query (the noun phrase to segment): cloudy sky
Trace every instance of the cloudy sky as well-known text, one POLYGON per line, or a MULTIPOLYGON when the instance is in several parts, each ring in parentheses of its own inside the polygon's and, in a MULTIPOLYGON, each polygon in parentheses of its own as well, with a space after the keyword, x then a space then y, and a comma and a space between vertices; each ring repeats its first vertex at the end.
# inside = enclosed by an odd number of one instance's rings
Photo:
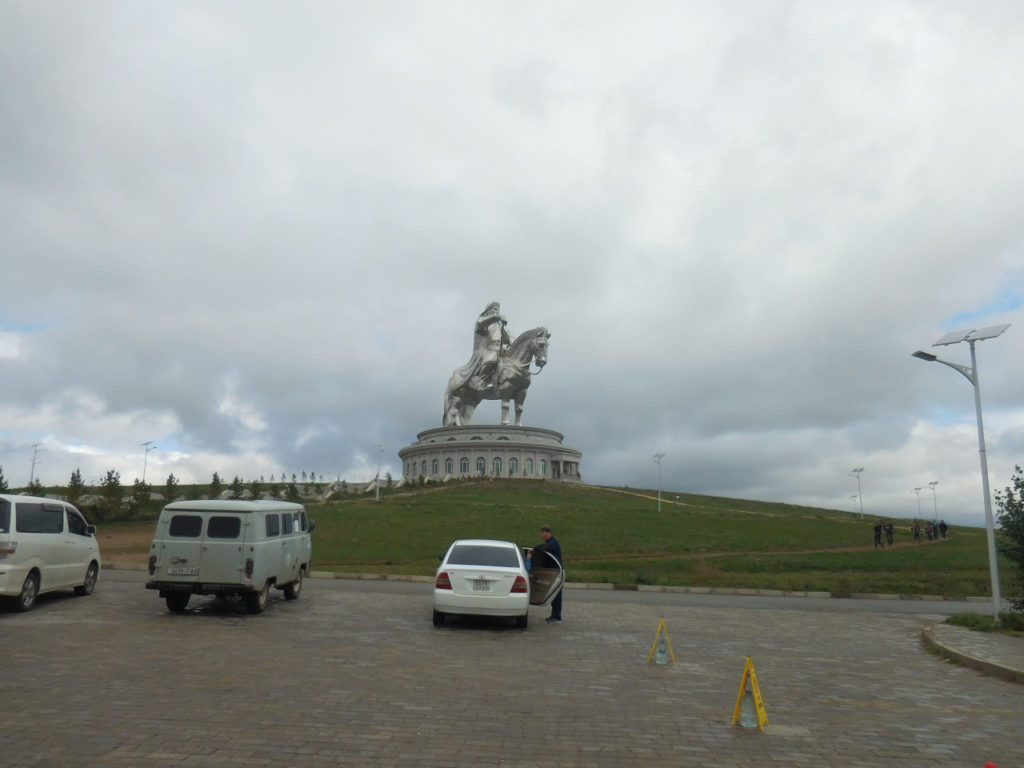
MULTIPOLYGON (((440 422, 445 382, 470 357, 474 319, 489 301, 499 300, 513 334, 543 324, 552 332, 548 367, 532 382, 523 421, 560 431, 582 454, 586 482, 656 488, 659 451, 663 489, 854 509, 861 466, 864 515, 916 516, 917 506, 962 524, 984 524, 974 403, 970 384, 953 370, 910 358, 950 330, 1013 323, 1003 336, 977 344, 992 487, 1004 488, 1024 454, 1024 5, 1010 2, 379 2, 5 2, 0 4, 0 463, 10 484, 65 484, 74 468, 94 483, 110 469, 160 486, 170 472, 185 482, 309 471, 354 481, 401 469, 397 451, 440 422)), ((968 344, 931 350, 969 365, 968 344)), ((477 422, 498 422, 497 402, 479 409, 477 422)))

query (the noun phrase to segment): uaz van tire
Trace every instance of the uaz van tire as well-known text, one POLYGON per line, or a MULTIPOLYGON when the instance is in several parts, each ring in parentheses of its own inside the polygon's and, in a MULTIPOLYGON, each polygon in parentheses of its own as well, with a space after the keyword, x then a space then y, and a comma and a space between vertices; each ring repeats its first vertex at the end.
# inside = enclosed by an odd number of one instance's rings
POLYGON ((166 595, 165 601, 169 611, 176 613, 184 613, 190 600, 191 595, 187 592, 173 592, 166 595))
POLYGON ((269 603, 269 598, 270 584, 267 580, 259 592, 251 593, 247 593, 245 597, 248 613, 261 613, 266 609, 269 603))
POLYGON ((302 588, 303 574, 303 570, 299 569, 296 580, 291 583, 284 586, 283 591, 284 597, 288 600, 294 600, 298 598, 302 588))

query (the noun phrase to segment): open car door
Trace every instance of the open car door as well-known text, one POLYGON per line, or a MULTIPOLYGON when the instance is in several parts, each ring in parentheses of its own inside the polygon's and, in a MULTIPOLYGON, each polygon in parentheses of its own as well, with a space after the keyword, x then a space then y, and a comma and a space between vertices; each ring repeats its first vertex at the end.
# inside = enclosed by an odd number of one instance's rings
MULTIPOLYGON (((529 573, 530 579, 530 605, 537 606, 544 606, 548 605, 564 584, 565 576, 564 569, 555 557, 546 551, 540 551, 533 556, 531 569, 529 573)), ((525 561, 525 554, 532 549, 527 547, 523 549, 525 561)))

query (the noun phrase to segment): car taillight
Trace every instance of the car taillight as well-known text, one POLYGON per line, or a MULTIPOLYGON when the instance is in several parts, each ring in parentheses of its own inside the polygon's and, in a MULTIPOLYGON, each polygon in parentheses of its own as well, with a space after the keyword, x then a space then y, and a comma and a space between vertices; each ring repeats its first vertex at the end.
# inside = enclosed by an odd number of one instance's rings
POLYGON ((149 558, 148 569, 149 575, 154 575, 156 571, 156 563, 157 559, 155 555, 151 555, 149 558))
POLYGON ((523 576, 519 575, 516 579, 511 590, 512 593, 524 593, 528 592, 528 585, 526 580, 523 576))
POLYGON ((254 560, 250 558, 246 560, 245 570, 245 574, 246 578, 251 579, 253 575, 254 569, 254 560))
POLYGON ((451 590, 452 587, 449 576, 446 572, 441 572, 437 577, 435 583, 435 589, 444 589, 451 590))
POLYGON ((0 543, 0 558, 14 554, 17 548, 17 542, 13 541, 8 541, 6 542, 0 543))

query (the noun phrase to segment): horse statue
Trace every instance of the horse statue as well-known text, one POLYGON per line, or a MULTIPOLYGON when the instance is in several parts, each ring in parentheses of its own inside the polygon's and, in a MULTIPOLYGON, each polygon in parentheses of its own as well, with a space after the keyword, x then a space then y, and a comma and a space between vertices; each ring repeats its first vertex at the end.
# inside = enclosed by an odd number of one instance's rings
POLYGON ((499 354, 494 374, 482 375, 473 361, 453 372, 445 390, 443 420, 443 426, 456 426, 471 425, 475 409, 482 400, 501 400, 502 419, 500 424, 509 425, 509 400, 515 401, 515 426, 521 426, 522 411, 526 393, 531 381, 531 364, 536 361, 537 373, 546 365, 548 345, 550 334, 546 328, 539 327, 521 333, 499 354))

